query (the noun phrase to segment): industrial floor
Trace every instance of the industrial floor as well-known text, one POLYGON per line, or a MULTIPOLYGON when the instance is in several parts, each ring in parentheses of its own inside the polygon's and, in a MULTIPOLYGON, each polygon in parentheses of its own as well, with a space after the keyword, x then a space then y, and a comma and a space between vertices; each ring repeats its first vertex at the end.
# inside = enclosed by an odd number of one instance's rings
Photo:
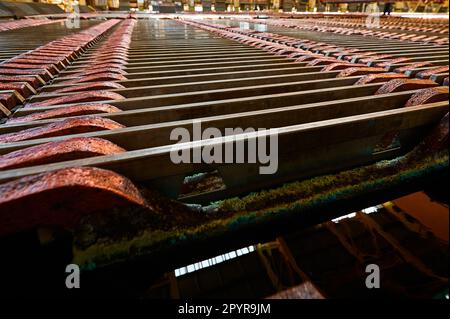
POLYGON ((6 262, 1 265, 2 294, 73 297, 200 298, 365 298, 448 298, 448 193, 448 19, 382 18, 378 27, 368 27, 361 15, 337 15, 331 19, 313 14, 295 17, 279 14, 261 18, 254 15, 212 14, 178 14, 170 15, 90 12, 81 14, 79 27, 60 14, 29 21, 0 21, 0 245, 6 262), (249 159, 259 153, 250 146, 262 136, 266 147, 276 138, 277 168, 270 174, 260 174, 264 162, 249 159), (64 284, 65 266, 76 263, 82 271, 83 289, 68 290, 64 284), (367 287, 367 265, 376 265, 380 270, 380 289, 367 287), (214 148, 214 161, 195 158, 196 151, 214 148), (189 162, 173 161, 173 152, 189 151, 189 162), (197 124, 216 130, 208 136, 196 136, 197 124), (180 144, 173 133, 181 130, 193 138, 180 144), (238 159, 238 145, 249 151, 244 161, 238 159), (32 263, 40 275, 26 273, 32 263), (255 129, 254 131, 226 131, 230 128, 255 129))

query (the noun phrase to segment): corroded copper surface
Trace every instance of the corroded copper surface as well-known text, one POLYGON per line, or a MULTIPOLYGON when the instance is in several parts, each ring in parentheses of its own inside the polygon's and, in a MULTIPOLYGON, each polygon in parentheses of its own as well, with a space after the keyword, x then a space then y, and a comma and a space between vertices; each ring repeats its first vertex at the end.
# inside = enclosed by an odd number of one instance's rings
POLYGON ((295 48, 288 48, 290 49, 285 48, 287 49, 282 49, 274 53, 277 55, 285 55, 287 56, 291 54, 296 52, 295 48))
POLYGON ((0 102, 0 119, 2 119, 6 117, 9 117, 11 114, 10 110, 7 108, 0 102))
POLYGON ((39 88, 41 84, 37 78, 33 76, 14 76, 0 75, 0 83, 6 84, 5 83, 23 82, 27 83, 32 87, 35 89, 39 88))
POLYGON ((79 69, 84 71, 93 70, 105 68, 120 68, 124 69, 125 67, 124 63, 112 62, 105 63, 107 62, 101 62, 103 63, 98 63, 81 69, 79 69))
MULTIPOLYGON (((81 77, 93 75, 103 73, 114 73, 124 75, 128 74, 127 73, 127 72, 119 68, 115 67, 110 67, 112 68, 104 68, 92 70, 88 70, 84 72, 71 73, 69 76, 70 77, 81 77)), ((60 76, 61 79, 65 78, 61 76, 60 76)))
POLYGON ((334 58, 329 58, 323 57, 325 58, 318 58, 311 61, 306 65, 308 66, 325 65, 329 65, 337 62, 338 61, 334 58))
POLYGON ((449 66, 442 66, 440 67, 430 68, 430 69, 422 71, 416 74, 416 77, 422 79, 427 79, 433 75, 435 74, 448 73, 449 69, 449 66))
POLYGON ((377 67, 384 67, 388 66, 392 64, 396 64, 410 61, 410 58, 400 57, 401 58, 396 58, 391 60, 377 63, 376 64, 377 67))
POLYGON ((382 73, 386 71, 382 68, 366 67, 353 67, 342 70, 337 76, 338 78, 343 77, 355 76, 360 75, 365 75, 375 73, 382 73))
POLYGON ((101 60, 102 61, 97 60, 93 60, 86 63, 85 65, 89 67, 92 66, 100 65, 105 64, 112 64, 110 65, 117 64, 126 64, 128 63, 126 59, 122 58, 118 58, 110 57, 112 58, 101 60))
POLYGON ((333 45, 328 45, 329 44, 325 45, 320 45, 311 47, 310 50, 322 52, 332 50, 337 48, 337 47, 333 45))
POLYGON ((405 75, 400 73, 380 73, 376 74, 370 74, 366 75, 356 82, 355 85, 361 85, 371 83, 375 83, 386 82, 393 79, 404 78, 409 78, 405 75))
POLYGON ((344 60, 349 61, 353 60, 355 58, 362 58, 372 56, 374 56, 378 54, 375 52, 367 51, 369 52, 359 53, 358 53, 354 55, 349 55, 344 57, 344 60))
POLYGON ((326 65, 321 71, 323 72, 332 71, 343 70, 352 67, 366 67, 366 65, 362 64, 354 64, 349 62, 345 62, 337 62, 326 65))
POLYGON ((379 60, 391 58, 392 56, 388 54, 382 54, 380 55, 376 55, 361 59, 360 60, 359 62, 362 63, 367 63, 379 60))
POLYGON ((125 87, 115 82, 91 82, 87 84, 69 86, 46 93, 48 94, 63 93, 78 92, 98 90, 120 89, 125 87))
POLYGON ((109 130, 123 128, 124 126, 114 121, 107 119, 91 116, 86 117, 70 118, 62 121, 45 125, 40 127, 32 128, 12 133, 4 134, 0 135, 0 143, 9 143, 35 139, 49 137, 59 136, 105 130, 109 130))
POLYGON ((0 93, 0 103, 2 103, 6 108, 11 109, 16 106, 18 102, 16 98, 13 93, 0 93))
POLYGON ((106 155, 124 152, 126 150, 107 140, 99 138, 83 138, 74 138, 61 141, 47 143, 23 149, 1 156, 0 157, 0 170, 14 169, 18 168, 72 160, 102 155, 106 155))
POLYGON ((306 52, 305 51, 301 51, 298 49, 297 48, 296 52, 294 52, 288 55, 287 57, 290 58, 298 58, 306 54, 306 52))
POLYGON ((394 79, 386 83, 377 90, 376 95, 381 94, 385 94, 394 92, 398 92, 417 89, 427 88, 437 86, 439 85, 433 81, 429 80, 411 79, 394 79))
POLYGON ((19 69, 14 69, 2 68, 0 64, 0 75, 39 75, 44 81, 48 81, 52 78, 51 77, 47 72, 45 69, 25 69, 27 70, 19 69))
POLYGON ((61 84, 71 84, 87 82, 109 81, 119 81, 126 80, 128 79, 124 76, 120 74, 112 73, 98 73, 100 74, 96 74, 84 77, 77 78, 61 82, 61 84))
POLYGON ((56 105, 75 103, 88 102, 100 101, 111 100, 120 100, 125 98, 121 95, 113 92, 105 91, 95 91, 93 92, 83 92, 76 94, 72 94, 59 97, 51 98, 47 100, 33 103, 27 103, 24 107, 42 107, 56 105))
POLYGON ((15 63, 38 65, 48 65, 49 67, 56 66, 59 70, 64 69, 65 65, 62 61, 63 59, 56 60, 54 59, 46 59, 26 58, 18 57, 10 60, 8 61, 15 63))
POLYGON ((62 22, 65 20, 52 20, 45 18, 35 18, 31 19, 27 19, 13 20, 12 21, 6 20, 4 23, 3 20, 0 24, 0 32, 3 31, 19 29, 27 27, 32 27, 41 25, 50 24, 57 22, 62 22))
POLYGON ((414 69, 423 67, 428 66, 432 66, 432 63, 430 62, 417 62, 419 63, 415 63, 411 64, 401 67, 394 69, 394 72, 402 73, 406 72, 410 70, 414 70, 414 69))
POLYGON ((40 120, 56 118, 65 117, 94 114, 99 113, 111 113, 120 112, 121 110, 114 106, 107 104, 94 104, 87 103, 83 104, 79 104, 66 107, 59 108, 37 113, 33 113, 25 116, 8 119, 8 123, 13 123, 26 122, 40 120))
POLYGON ((323 56, 318 54, 306 54, 296 59, 295 62, 306 62, 314 60, 319 58, 323 58, 323 56))
POLYGON ((100 51, 98 51, 98 50, 88 57, 93 58, 108 58, 116 56, 121 57, 128 57, 128 50, 124 48, 107 48, 100 51))
POLYGON ((423 38, 422 41, 427 42, 434 40, 438 38, 438 36, 431 36, 429 37, 423 38))
POLYGON ((17 59, 19 59, 19 60, 23 58, 36 60, 45 61, 49 61, 58 62, 63 61, 67 59, 65 56, 58 54, 54 54, 54 55, 36 52, 32 51, 32 52, 25 54, 20 55, 17 59))
POLYGON ((419 145, 419 148, 425 153, 432 153, 449 147, 449 113, 447 113, 441 120, 437 126, 429 133, 419 145))
POLYGON ((14 90, 18 92, 24 97, 26 98, 33 94, 32 90, 30 90, 26 83, 1 83, 0 81, 0 90, 14 90))
POLYGON ((445 86, 439 87, 434 87, 422 90, 412 95, 405 105, 406 107, 419 105, 443 101, 447 101, 449 97, 449 87, 445 86))
POLYGON ((147 206, 146 201, 134 184, 126 178, 111 171, 88 167, 75 167, 26 177, 0 185, 0 235, 2 236, 45 225, 57 225, 70 228, 74 226, 82 215, 98 212, 105 212, 119 206, 130 205, 147 206))

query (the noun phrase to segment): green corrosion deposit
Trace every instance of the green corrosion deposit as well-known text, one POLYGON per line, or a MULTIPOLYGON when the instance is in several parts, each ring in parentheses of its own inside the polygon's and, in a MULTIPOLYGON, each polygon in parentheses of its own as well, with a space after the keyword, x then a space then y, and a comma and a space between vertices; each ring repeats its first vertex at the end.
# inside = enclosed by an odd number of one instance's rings
POLYGON ((126 260, 134 256, 140 256, 193 240, 204 240, 212 236, 217 236, 247 226, 294 214, 300 214, 313 208, 324 207, 337 200, 349 200, 365 194, 390 187, 396 187, 433 173, 438 173, 448 168, 448 149, 431 154, 416 146, 416 149, 403 156, 331 175, 326 175, 306 180, 288 183, 278 188, 253 193, 241 198, 232 198, 214 203, 217 208, 212 214, 201 211, 194 211, 181 204, 164 199, 157 206, 156 212, 151 212, 140 209, 125 211, 116 211, 101 218, 92 217, 82 222, 79 230, 75 232, 74 253, 74 262, 87 270, 126 260))

